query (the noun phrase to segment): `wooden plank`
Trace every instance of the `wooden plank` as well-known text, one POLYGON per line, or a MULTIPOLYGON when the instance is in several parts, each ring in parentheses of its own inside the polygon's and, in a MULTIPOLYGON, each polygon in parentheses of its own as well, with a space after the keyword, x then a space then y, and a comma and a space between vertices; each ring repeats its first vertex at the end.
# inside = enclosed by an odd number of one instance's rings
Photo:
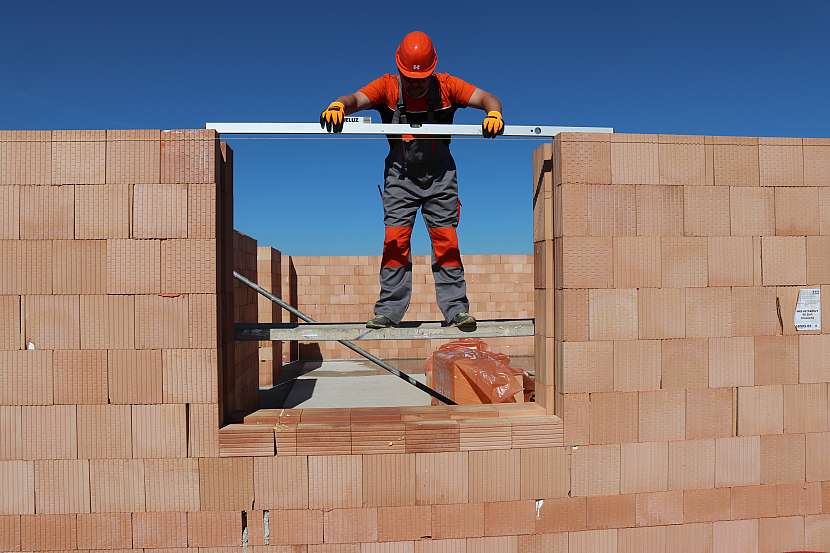
POLYGON ((455 327, 445 327, 439 322, 403 322, 398 327, 381 329, 367 329, 364 323, 276 323, 236 324, 236 339, 240 341, 288 341, 395 340, 474 338, 533 336, 535 332, 534 319, 519 319, 517 320, 500 320, 478 321, 476 331, 463 331, 455 327))

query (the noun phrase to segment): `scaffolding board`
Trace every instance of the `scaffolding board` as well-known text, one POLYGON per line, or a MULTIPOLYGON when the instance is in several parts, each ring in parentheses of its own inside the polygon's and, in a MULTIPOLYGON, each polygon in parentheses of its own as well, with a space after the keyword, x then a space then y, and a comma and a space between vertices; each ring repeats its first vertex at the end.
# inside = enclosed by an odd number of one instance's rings
POLYGON ((510 337, 527 336, 535 336, 534 319, 519 319, 515 320, 498 320, 478 321, 476 331, 463 331, 455 327, 447 327, 439 322, 406 321, 396 327, 380 329, 367 329, 364 323, 264 323, 236 323, 236 339, 242 341, 308 341, 407 340, 510 337))

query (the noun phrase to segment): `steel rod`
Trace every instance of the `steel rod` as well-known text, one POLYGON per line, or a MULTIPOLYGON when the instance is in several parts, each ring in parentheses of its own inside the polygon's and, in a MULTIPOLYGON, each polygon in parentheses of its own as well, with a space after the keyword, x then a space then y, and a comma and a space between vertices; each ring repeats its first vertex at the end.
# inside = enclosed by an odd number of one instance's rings
MULTIPOLYGON (((392 374, 448 405, 458 405, 453 400, 388 364, 384 361, 364 350, 350 341, 346 340, 338 340, 338 342, 392 374)), ((235 278, 258 293, 304 321, 310 323, 316 322, 305 314, 239 273, 234 270, 233 274, 235 278)))

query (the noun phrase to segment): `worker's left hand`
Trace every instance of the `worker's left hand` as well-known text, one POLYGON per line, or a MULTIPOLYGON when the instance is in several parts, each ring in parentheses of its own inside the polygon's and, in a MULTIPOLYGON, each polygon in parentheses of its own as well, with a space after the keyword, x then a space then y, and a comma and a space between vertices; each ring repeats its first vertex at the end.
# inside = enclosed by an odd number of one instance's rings
POLYGON ((489 111, 482 124, 482 135, 486 138, 494 138, 504 132, 504 123, 502 118, 502 114, 498 111, 489 111))
POLYGON ((320 118, 320 122, 321 128, 325 128, 329 132, 338 133, 342 131, 344 123, 345 109, 344 104, 338 101, 334 101, 329 105, 327 109, 322 112, 320 118))

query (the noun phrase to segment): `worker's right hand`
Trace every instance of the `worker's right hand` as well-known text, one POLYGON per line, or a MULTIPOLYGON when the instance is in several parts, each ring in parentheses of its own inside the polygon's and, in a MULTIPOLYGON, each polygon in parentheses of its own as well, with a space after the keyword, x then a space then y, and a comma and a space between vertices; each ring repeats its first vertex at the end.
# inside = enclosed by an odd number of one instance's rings
POLYGON ((345 113, 345 107, 343 103, 338 101, 334 101, 329 105, 327 109, 322 112, 320 118, 320 122, 321 128, 325 128, 329 132, 340 133, 343 128, 345 113))

